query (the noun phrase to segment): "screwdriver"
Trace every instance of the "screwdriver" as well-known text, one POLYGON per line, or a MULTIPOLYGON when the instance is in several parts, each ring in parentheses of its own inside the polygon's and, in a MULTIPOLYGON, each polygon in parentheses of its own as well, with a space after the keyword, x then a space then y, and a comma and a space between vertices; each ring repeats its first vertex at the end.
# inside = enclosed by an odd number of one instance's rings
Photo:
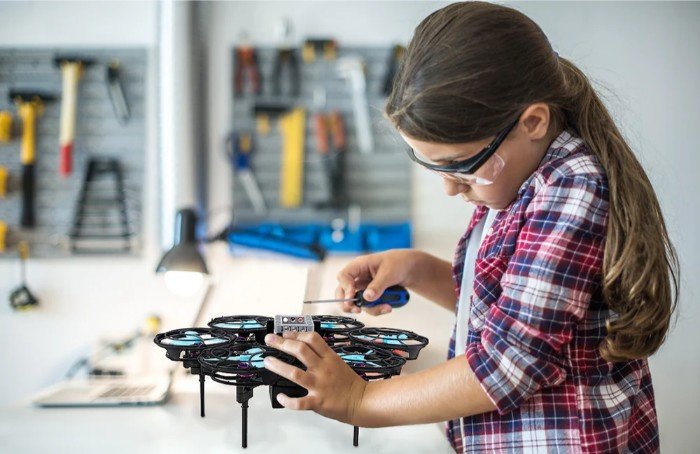
POLYGON ((304 304, 326 303, 354 301, 356 306, 361 307, 366 307, 370 308, 382 304, 387 304, 394 308, 398 308, 404 306, 409 300, 410 296, 406 288, 399 285, 395 285, 386 289, 376 301, 368 301, 363 297, 364 290, 357 291, 354 298, 346 299, 313 300, 309 301, 304 301, 304 304))

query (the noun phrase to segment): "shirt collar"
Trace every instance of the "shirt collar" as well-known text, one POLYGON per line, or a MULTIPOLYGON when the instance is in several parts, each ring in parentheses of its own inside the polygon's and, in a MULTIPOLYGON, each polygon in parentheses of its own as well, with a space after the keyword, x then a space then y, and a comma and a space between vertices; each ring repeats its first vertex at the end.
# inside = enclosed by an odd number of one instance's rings
POLYGON ((519 189, 516 198, 520 198, 525 191, 530 185, 533 179, 540 173, 541 169, 549 163, 557 159, 563 158, 568 156, 574 152, 579 150, 584 143, 582 139, 578 136, 574 130, 569 128, 562 131, 553 141, 549 146, 538 166, 538 169, 529 177, 525 180, 519 189))

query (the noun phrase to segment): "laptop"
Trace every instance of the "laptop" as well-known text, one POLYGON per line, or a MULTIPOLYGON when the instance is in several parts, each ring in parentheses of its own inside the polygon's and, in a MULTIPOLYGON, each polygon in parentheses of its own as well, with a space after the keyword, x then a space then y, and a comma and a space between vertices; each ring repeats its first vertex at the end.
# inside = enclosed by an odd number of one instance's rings
POLYGON ((60 383, 47 389, 32 400, 35 406, 46 408, 85 407, 145 406, 162 404, 167 401, 174 371, 166 377, 92 378, 81 380, 73 380, 60 383))

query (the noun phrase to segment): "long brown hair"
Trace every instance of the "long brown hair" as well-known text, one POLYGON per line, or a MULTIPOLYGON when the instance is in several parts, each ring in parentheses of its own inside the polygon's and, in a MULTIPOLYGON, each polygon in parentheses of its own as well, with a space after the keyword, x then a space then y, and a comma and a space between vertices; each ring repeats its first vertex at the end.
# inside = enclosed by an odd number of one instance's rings
POLYGON ((609 215, 603 263, 602 291, 607 305, 615 315, 608 321, 606 338, 600 347, 601 355, 608 361, 621 361, 646 357, 654 353, 664 341, 677 303, 679 267, 676 251, 670 241, 657 197, 645 172, 584 73, 570 61, 556 54, 541 29, 529 18, 515 9, 483 2, 454 3, 429 15, 418 26, 404 56, 385 110, 386 117, 403 133, 419 140, 441 143, 461 143, 485 139, 494 135, 530 104, 540 101, 549 104, 557 130, 567 127, 575 130, 596 156, 606 172, 609 188, 609 215))

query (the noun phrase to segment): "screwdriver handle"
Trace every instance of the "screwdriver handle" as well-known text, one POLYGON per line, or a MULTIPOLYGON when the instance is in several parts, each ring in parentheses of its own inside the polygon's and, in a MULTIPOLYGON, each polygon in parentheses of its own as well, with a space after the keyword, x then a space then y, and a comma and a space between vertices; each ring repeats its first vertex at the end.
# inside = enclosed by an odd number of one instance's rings
POLYGON ((358 291, 355 296, 358 300, 354 303, 359 307, 366 307, 370 308, 382 304, 387 304, 394 308, 398 308, 407 304, 410 298, 410 294, 408 293, 407 289, 399 285, 395 285, 386 289, 380 297, 375 301, 369 301, 363 298, 364 291, 358 291))

